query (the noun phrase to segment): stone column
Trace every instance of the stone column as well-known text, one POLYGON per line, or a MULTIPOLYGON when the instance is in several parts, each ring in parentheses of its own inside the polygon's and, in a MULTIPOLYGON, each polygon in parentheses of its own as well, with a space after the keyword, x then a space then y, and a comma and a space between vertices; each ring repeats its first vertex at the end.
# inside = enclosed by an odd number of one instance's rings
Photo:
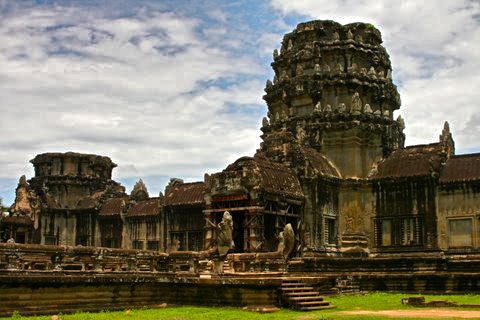
POLYGON ((246 211, 245 216, 244 226, 245 232, 245 243, 244 247, 246 252, 256 252, 261 251, 263 246, 264 240, 264 236, 263 232, 264 228, 264 219, 263 212, 257 209, 251 209, 246 211))
POLYGON ((205 223, 204 224, 204 242, 203 244, 204 250, 208 250, 212 248, 215 244, 215 229, 213 224, 215 224, 214 213, 208 211, 209 208, 210 210, 210 206, 207 206, 207 209, 203 211, 205 223))

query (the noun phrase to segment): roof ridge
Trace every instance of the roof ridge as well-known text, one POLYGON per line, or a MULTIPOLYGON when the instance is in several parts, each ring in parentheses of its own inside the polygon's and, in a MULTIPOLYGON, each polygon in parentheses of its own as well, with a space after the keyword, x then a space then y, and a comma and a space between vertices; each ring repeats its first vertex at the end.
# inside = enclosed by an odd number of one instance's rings
POLYGON ((435 143, 422 144, 412 145, 406 146, 402 148, 399 148, 393 151, 395 151, 405 149, 420 147, 425 147, 429 146, 440 145, 440 142, 433 142, 435 143))
POLYGON ((480 152, 476 153, 472 153, 464 154, 453 155, 449 158, 462 158, 473 157, 480 156, 480 152))

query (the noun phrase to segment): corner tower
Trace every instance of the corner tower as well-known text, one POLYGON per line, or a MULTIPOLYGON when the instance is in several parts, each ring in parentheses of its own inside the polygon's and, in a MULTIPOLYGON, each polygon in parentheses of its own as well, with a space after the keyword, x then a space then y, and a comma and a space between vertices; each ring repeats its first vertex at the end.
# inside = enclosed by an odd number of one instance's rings
MULTIPOLYGON (((273 81, 267 80, 264 98, 268 106, 268 119, 264 119, 262 129, 264 142, 270 141, 266 137, 287 131, 291 133, 300 144, 313 148, 327 156, 339 170, 343 178, 366 178, 375 163, 387 156, 395 149, 403 147, 405 138, 403 131, 405 122, 400 118, 393 120, 393 111, 400 108, 400 99, 396 87, 392 82, 391 74, 392 70, 388 54, 383 46, 380 32, 370 24, 358 23, 342 25, 333 21, 312 21, 299 24, 293 31, 284 36, 280 52, 274 50, 272 66, 275 73, 273 81)), ((262 150, 268 154, 269 143, 262 143, 262 150)))
POLYGON ((40 154, 30 161, 33 165, 35 170, 35 176, 29 182, 34 189, 40 194, 45 193, 49 193, 61 208, 76 208, 79 200, 92 195, 96 192, 103 191, 109 186, 123 193, 124 188, 111 179, 112 175, 112 171, 117 165, 108 157, 90 154, 83 154, 71 152, 65 153, 46 153, 40 154))

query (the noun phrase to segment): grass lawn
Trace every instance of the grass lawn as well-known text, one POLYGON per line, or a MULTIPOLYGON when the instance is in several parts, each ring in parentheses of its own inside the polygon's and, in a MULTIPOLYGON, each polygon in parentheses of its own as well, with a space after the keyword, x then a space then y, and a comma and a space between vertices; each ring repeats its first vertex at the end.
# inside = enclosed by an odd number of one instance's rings
MULTIPOLYGON (((286 309, 270 314, 261 314, 233 308, 180 307, 170 307, 159 309, 132 310, 116 312, 86 313, 79 313, 68 315, 60 315, 61 320, 115 320, 119 319, 158 320, 219 319, 225 320, 236 319, 296 319, 300 320, 317 319, 385 319, 385 317, 379 316, 368 316, 348 315, 336 314, 340 311, 355 310, 400 310, 413 309, 420 310, 422 309, 401 304, 401 299, 407 297, 415 295, 410 294, 401 294, 376 293, 360 296, 347 296, 327 297, 326 300, 331 302, 336 308, 323 311, 307 312, 299 312, 286 309)), ((459 303, 480 303, 480 295, 425 295, 427 301, 434 300, 447 300, 459 303)), ((29 317, 28 320, 50 320, 52 316, 40 316, 38 317, 29 317)), ((18 315, 14 315, 11 319, 27 319, 18 315)), ((463 308, 462 310, 476 310, 463 308)), ((402 319, 400 318, 387 318, 390 319, 402 319)))

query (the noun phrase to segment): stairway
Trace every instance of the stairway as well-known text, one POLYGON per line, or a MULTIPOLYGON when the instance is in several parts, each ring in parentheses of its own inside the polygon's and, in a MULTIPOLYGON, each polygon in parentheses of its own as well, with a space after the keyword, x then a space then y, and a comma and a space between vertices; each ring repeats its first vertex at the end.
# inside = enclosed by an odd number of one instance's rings
POLYGON ((222 267, 223 273, 232 273, 231 266, 230 268, 230 263, 227 261, 223 261, 223 263, 222 267))
POLYGON ((283 280, 280 290, 283 302, 291 308, 296 310, 305 311, 310 311, 326 309, 332 308, 335 306, 330 305, 330 302, 324 301, 322 296, 320 296, 319 292, 314 290, 314 288, 306 285, 301 278, 292 278, 283 280))

